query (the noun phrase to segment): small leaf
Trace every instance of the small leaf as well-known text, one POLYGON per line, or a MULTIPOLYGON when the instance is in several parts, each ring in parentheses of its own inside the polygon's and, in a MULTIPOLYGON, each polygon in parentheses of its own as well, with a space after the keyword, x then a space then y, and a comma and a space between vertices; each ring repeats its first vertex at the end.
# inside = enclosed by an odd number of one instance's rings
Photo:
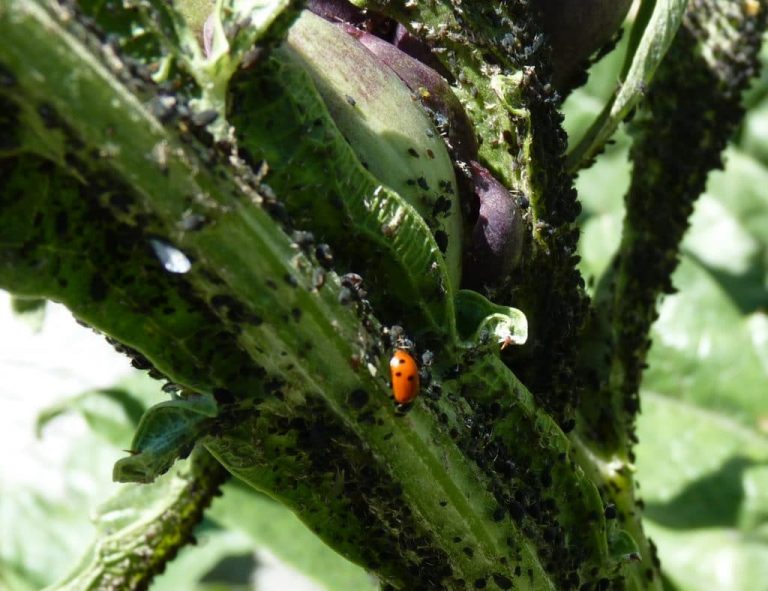
POLYGON ((471 290, 459 290, 456 297, 457 320, 460 336, 464 339, 467 346, 475 346, 489 345, 492 350, 498 351, 510 345, 523 345, 528 339, 528 326, 527 319, 524 313, 517 309, 492 303, 479 293, 471 290))
POLYGON ((177 458, 186 457, 198 439, 202 437, 209 423, 209 419, 216 415, 216 406, 212 399, 203 396, 191 395, 186 398, 161 403, 151 408, 141 419, 132 443, 131 456, 120 460, 115 464, 113 477, 116 482, 129 482, 148 483, 167 471, 177 458))

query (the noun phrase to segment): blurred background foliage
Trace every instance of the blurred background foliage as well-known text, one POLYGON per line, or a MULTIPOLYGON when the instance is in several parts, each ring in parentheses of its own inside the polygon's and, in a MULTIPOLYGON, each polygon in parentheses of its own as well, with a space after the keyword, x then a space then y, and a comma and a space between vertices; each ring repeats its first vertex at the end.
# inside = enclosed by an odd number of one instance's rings
MULTIPOLYGON (((662 300, 643 388, 636 463, 647 530, 658 547, 669 590, 753 590, 768 579, 768 82, 765 70, 747 97, 748 115, 725 156, 725 170, 711 175, 706 193, 699 199, 673 281, 679 293, 662 300)), ((113 494, 133 492, 111 482, 112 464, 129 448, 136 421, 145 407, 168 398, 154 381, 135 371, 100 337, 78 325, 61 306, 12 301, 7 294, 0 294, 0 494, 0 590, 25 591, 55 583, 71 570, 95 536, 94 520, 102 526, 119 517, 106 503, 113 494)), ((362 591, 376 588, 375 580, 319 542, 289 510, 230 481, 197 530, 198 545, 187 547, 152 586, 153 591, 315 590, 362 591)), ((577 185, 582 202, 581 267, 590 288, 604 272, 619 240, 623 210, 622 199, 632 173, 627 158, 632 124, 624 126, 595 166, 579 175, 577 185)), ((600 111, 616 83, 623 54, 620 47, 594 68, 588 85, 571 95, 565 105, 567 133, 575 141, 600 111)))

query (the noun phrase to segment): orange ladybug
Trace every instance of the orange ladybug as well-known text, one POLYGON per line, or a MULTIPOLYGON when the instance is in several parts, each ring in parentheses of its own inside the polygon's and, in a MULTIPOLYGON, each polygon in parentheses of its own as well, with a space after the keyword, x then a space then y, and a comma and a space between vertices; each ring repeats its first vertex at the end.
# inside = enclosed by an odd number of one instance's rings
POLYGON ((402 405, 408 404, 418 395, 420 386, 418 368, 416 361, 408 352, 402 349, 396 349, 390 361, 392 389, 395 400, 402 405))

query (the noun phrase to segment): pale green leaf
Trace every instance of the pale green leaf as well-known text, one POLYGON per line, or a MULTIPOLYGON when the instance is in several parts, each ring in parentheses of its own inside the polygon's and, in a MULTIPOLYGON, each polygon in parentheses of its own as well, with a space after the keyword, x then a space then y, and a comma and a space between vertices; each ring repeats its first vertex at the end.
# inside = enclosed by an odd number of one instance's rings
POLYGON ((616 88, 613 98, 606 106, 585 135, 568 155, 568 168, 574 171, 590 163, 597 153, 601 150, 620 124, 640 102, 647 91, 656 70, 664 57, 682 21, 688 0, 644 0, 634 26, 625 61, 625 72, 616 88))

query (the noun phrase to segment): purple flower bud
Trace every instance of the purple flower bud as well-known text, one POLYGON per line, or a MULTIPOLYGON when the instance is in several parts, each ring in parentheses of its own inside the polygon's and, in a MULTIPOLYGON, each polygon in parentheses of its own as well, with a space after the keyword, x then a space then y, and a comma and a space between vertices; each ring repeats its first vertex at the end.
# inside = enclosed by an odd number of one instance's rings
POLYGON ((471 161, 470 166, 474 193, 479 201, 479 214, 471 235, 470 245, 465 259, 463 281, 465 286, 476 289, 482 285, 493 286, 500 284, 517 265, 522 254, 524 230, 521 208, 512 194, 485 168, 476 161, 471 161))
POLYGON ((414 58, 423 64, 431 68, 448 80, 451 80, 451 75, 445 67, 434 54, 429 46, 421 40, 410 33, 403 25, 398 23, 395 29, 392 44, 403 52, 414 58))
POLYGON ((346 0, 308 0, 306 8, 315 14, 332 23, 347 23, 387 39, 391 38, 394 34, 396 25, 394 21, 376 12, 360 9, 346 0))
MULTIPOLYGON (((378 37, 349 25, 341 25, 346 32, 355 38, 396 74, 432 114, 437 127, 443 134, 455 160, 469 162, 477 157, 478 144, 473 127, 460 102, 454 94, 445 78, 429 66, 378 37)), ((407 38, 401 35, 401 40, 407 38)))
POLYGON ((621 25, 632 3, 632 0, 535 0, 534 5, 541 10, 544 30, 549 35, 552 47, 553 82, 556 88, 562 92, 579 83, 588 64, 588 58, 605 44, 614 35, 621 25))
POLYGON ((331 22, 343 22, 355 24, 362 24, 365 20, 365 14, 362 9, 358 8, 345 0, 309 0, 306 4, 306 8, 317 15, 331 22))

